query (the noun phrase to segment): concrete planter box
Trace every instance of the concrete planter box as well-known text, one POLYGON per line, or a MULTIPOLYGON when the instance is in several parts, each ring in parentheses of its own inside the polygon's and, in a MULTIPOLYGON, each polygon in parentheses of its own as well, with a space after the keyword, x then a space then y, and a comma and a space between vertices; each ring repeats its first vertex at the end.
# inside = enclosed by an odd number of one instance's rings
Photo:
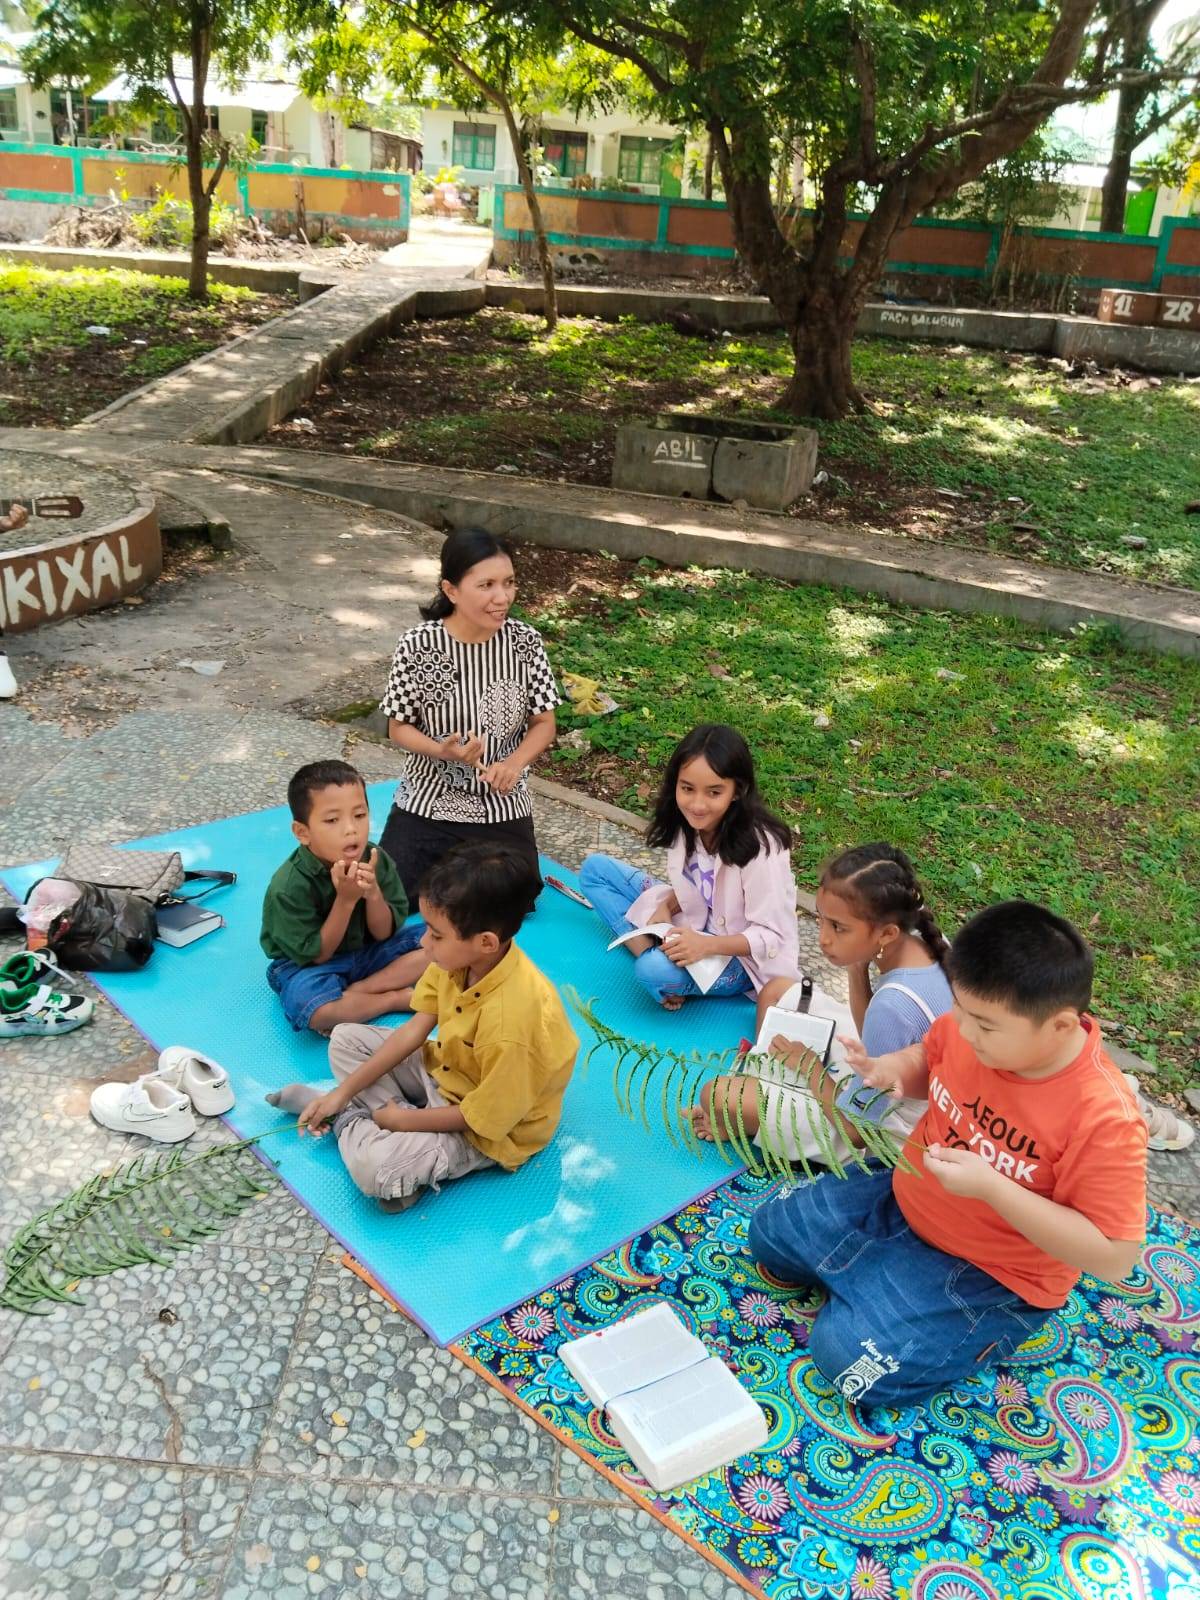
POLYGON ((612 482, 616 488, 708 500, 711 493, 713 459, 716 452, 716 440, 664 425, 661 418, 656 423, 622 425, 617 431, 612 482))
POLYGON ((618 429, 612 481, 616 488, 701 499, 740 500, 759 509, 784 510, 810 487, 816 468, 818 437, 814 429, 667 412, 648 424, 629 424, 618 429))

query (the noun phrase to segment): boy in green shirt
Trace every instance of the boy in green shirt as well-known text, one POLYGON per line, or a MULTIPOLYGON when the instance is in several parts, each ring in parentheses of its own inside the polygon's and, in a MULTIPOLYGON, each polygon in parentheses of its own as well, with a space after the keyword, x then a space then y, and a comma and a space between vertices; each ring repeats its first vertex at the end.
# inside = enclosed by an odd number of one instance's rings
POLYGON ((404 925, 409 909, 400 878, 389 857, 369 841, 369 818, 364 779, 344 761, 326 760, 303 766, 289 782, 288 801, 299 846, 274 874, 265 896, 260 943, 271 960, 267 975, 293 1027, 328 1034, 338 1023, 358 1023, 410 1007, 412 988, 429 963, 420 946, 423 924, 404 925))

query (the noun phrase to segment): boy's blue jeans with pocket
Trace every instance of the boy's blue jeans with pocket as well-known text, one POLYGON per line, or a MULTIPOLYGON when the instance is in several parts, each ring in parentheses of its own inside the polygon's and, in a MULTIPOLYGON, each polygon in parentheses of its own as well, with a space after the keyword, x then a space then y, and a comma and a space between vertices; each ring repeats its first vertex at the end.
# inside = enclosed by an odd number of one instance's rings
POLYGON ((848 1402, 895 1408, 913 1406, 1005 1359, 1037 1332, 1053 1312, 1030 1304, 973 1264, 928 1245, 910 1229, 892 1193, 892 1171, 880 1169, 839 1178, 827 1173, 764 1205, 751 1219, 747 1245, 753 1258, 784 1283, 823 1287, 829 1293, 812 1326, 808 1349, 816 1366, 848 1402))
POLYGON ((272 961, 267 970, 268 983, 279 996, 288 1020, 296 1031, 307 1029, 315 1012, 323 1005, 337 1001, 351 984, 373 976, 393 961, 417 947, 425 931, 425 924, 420 918, 407 920, 386 939, 369 942, 359 950, 334 956, 327 962, 302 966, 283 957, 272 961))

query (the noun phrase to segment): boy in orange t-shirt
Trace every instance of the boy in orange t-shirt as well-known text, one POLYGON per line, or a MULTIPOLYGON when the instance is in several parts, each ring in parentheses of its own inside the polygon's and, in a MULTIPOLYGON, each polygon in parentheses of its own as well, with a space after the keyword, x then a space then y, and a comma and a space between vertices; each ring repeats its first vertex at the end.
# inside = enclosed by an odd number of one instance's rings
POLYGON ((928 1109, 904 1148, 913 1171, 857 1173, 841 1180, 825 1175, 760 1208, 749 1226, 750 1253, 781 1281, 823 1286, 830 1296, 811 1327, 809 1349, 815 1363, 847 1400, 894 1407, 914 1404, 1012 1354, 1067 1298, 1082 1271, 1114 1284, 1131 1272, 1144 1241, 1146 1128, 1134 1095, 1102 1047, 1097 1023, 1089 1017, 1093 964, 1090 948, 1071 924, 1029 901, 1011 901, 984 909, 961 929, 945 962, 956 1002, 916 1046, 872 1060, 858 1042, 846 1041, 848 1062, 865 1081, 898 1095, 928 1097, 928 1109))

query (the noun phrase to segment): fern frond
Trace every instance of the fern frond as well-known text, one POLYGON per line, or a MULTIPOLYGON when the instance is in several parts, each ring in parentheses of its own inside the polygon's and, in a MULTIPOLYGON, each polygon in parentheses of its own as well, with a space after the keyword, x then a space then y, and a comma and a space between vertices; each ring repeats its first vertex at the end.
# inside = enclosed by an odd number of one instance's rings
POLYGON ((775 1096, 774 1130, 768 1127, 768 1100, 766 1083, 759 1079, 756 1090, 760 1132, 758 1143, 767 1175, 786 1180, 792 1176, 792 1169, 783 1137, 782 1123, 785 1097, 775 1096))
POLYGON ((174 1254, 208 1240, 257 1196, 267 1192, 276 1180, 266 1167, 247 1155, 256 1140, 220 1145, 187 1160, 180 1146, 161 1153, 144 1152, 113 1171, 99 1173, 19 1231, 3 1254, 4 1281, 0 1288, 0 1306, 35 1315, 48 1314, 42 1302, 75 1301, 73 1290, 77 1280, 102 1276, 138 1264, 169 1265, 174 1254))
MULTIPOLYGON (((709 1122, 716 1150, 723 1160, 734 1157, 756 1173, 776 1171, 782 1176, 793 1176, 796 1165, 811 1179, 818 1170, 802 1152, 805 1145, 817 1149, 816 1164, 843 1179, 850 1164, 866 1170, 869 1160, 908 1171, 915 1171, 894 1136, 867 1115, 837 1107, 836 1122, 826 1116, 815 1096, 805 1093, 778 1097, 774 1129, 769 1128, 763 1079, 759 1080, 759 1132, 757 1143, 746 1128, 740 1094, 714 1095, 709 1122), (791 1129, 790 1147, 782 1136, 783 1099, 787 1098, 791 1129), (845 1133, 852 1152, 847 1157, 839 1154, 837 1133, 845 1133), (803 1140, 798 1107, 802 1102, 811 1140, 803 1140)), ((735 1081, 756 1058, 752 1054, 738 1064, 735 1049, 704 1055, 695 1049, 685 1053, 629 1038, 606 1024, 596 1011, 594 1000, 585 1000, 571 987, 562 994, 593 1036, 584 1058, 585 1066, 600 1049, 613 1052, 613 1091, 619 1112, 632 1120, 636 1114, 650 1131, 653 1081, 659 1079, 658 1114, 668 1138, 700 1155, 702 1147, 688 1115, 704 1082, 723 1073, 730 1065, 739 1065, 735 1081)), ((868 1103, 867 1112, 886 1095, 878 1090, 868 1103)))

